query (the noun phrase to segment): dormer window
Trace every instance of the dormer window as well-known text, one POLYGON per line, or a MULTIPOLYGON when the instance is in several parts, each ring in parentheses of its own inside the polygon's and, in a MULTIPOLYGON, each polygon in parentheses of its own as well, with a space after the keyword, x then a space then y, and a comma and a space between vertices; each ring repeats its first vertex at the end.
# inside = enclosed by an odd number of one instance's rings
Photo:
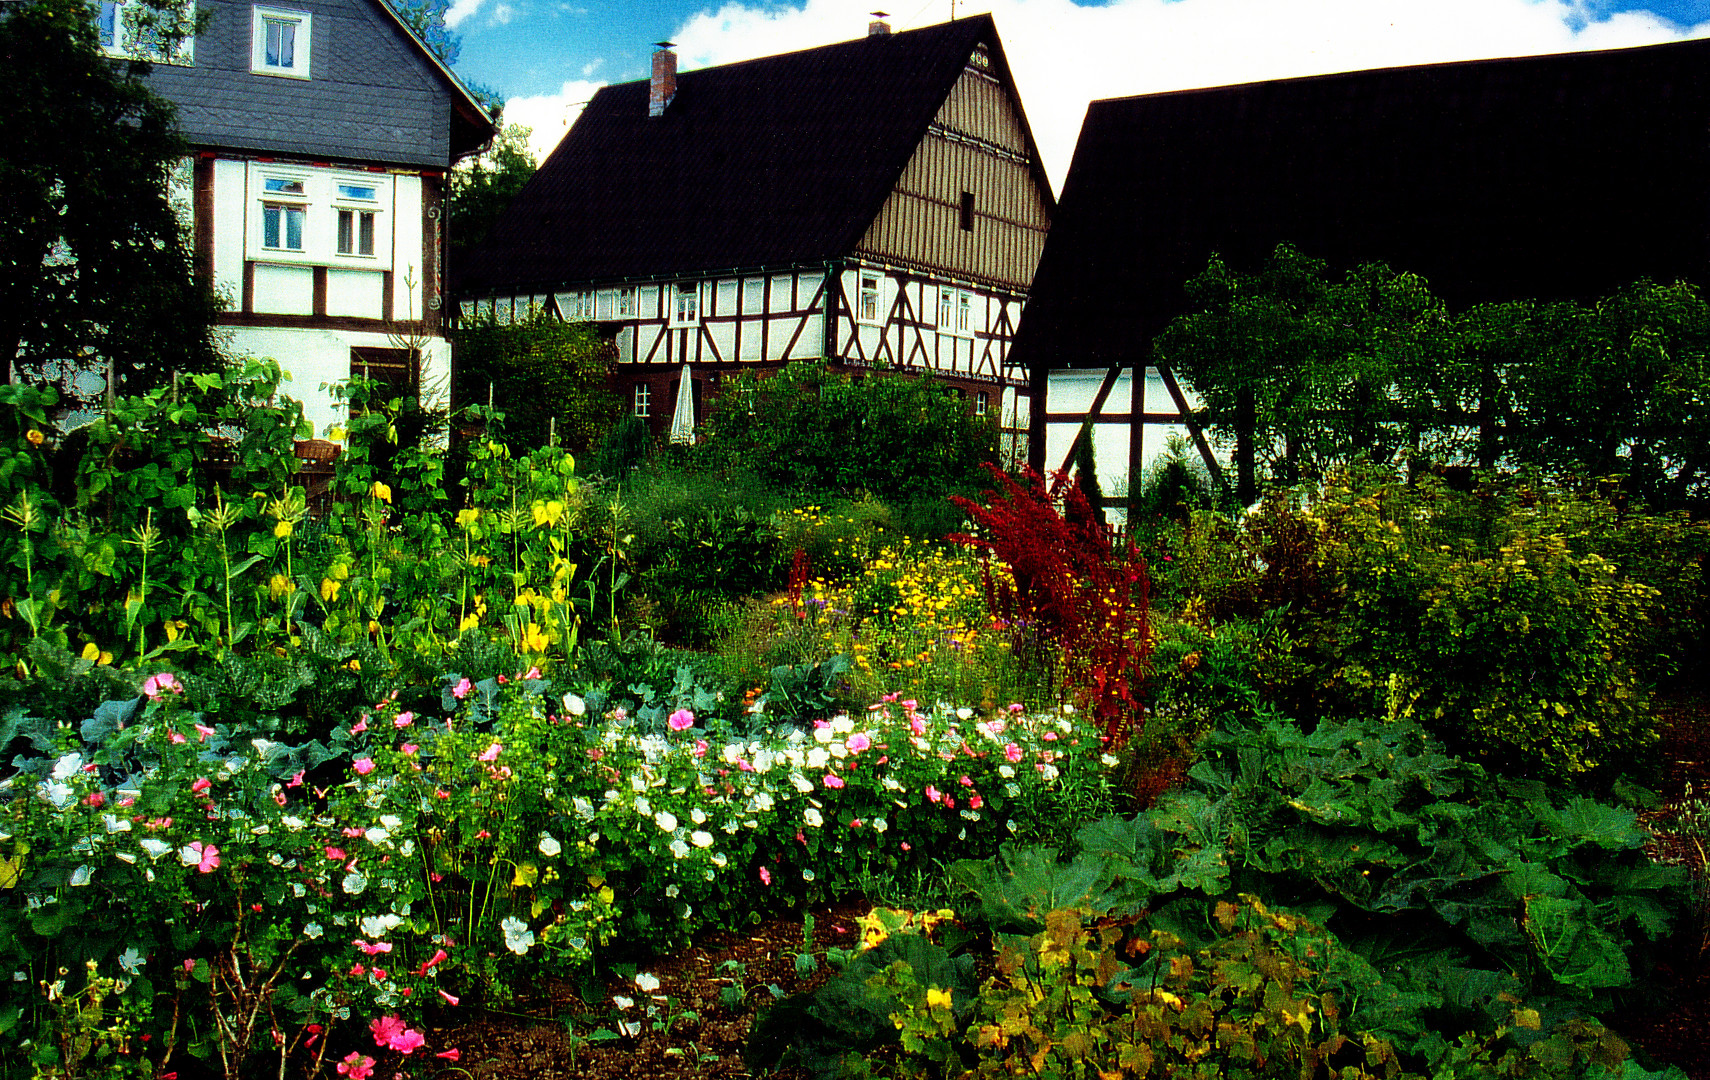
POLYGON ((302 79, 310 78, 311 18, 310 13, 268 8, 256 7, 253 14, 252 43, 252 73, 302 79))

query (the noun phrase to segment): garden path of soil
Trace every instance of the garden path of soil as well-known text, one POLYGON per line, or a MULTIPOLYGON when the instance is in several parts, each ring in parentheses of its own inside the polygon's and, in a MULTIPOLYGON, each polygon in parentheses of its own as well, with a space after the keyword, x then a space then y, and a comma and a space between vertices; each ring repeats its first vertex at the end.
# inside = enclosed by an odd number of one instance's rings
MULTIPOLYGON (((491 1013, 462 1025, 430 1031, 429 1045, 459 1047, 463 1071, 441 1070, 440 1075, 466 1075, 479 1080, 720 1080, 751 1076, 740 1055, 756 1012, 770 1005, 769 983, 790 994, 815 987, 829 974, 823 963, 815 977, 797 979, 793 959, 803 948, 803 925, 799 915, 769 920, 746 934, 713 933, 686 950, 643 964, 640 969, 661 980, 656 993, 696 1012, 699 1019, 679 1021, 668 1034, 652 1031, 646 1021, 640 1034, 609 1042, 580 1042, 558 1017, 585 1017, 575 1025, 576 1036, 586 1037, 596 1026, 615 1027, 608 1011, 612 994, 635 998, 637 1015, 649 1000, 630 981, 608 977, 605 1002, 591 1006, 580 1000, 571 984, 549 984, 540 999, 518 1005, 528 1016, 491 1013), (749 994, 742 1010, 732 1013, 719 1002, 730 976, 725 961, 743 964, 749 994)), ((1611 1025, 1658 1062, 1680 1065, 1693 1080, 1710 1080, 1710 926, 1682 928, 1673 961, 1659 970, 1668 989, 1664 1007, 1611 1017, 1611 1025)), ((1710 794, 1710 699, 1673 703, 1661 710, 1665 771, 1661 793, 1670 803, 1681 797, 1689 782, 1695 791, 1710 794)), ((856 917, 866 912, 863 904, 852 901, 815 909, 815 945, 821 956, 827 946, 852 947, 857 937, 856 917)), ((1655 854, 1702 868, 1698 851, 1686 850, 1666 836, 1660 837, 1655 854)), ((1653 815, 1659 831, 1666 832, 1669 811, 1653 815)), ((802 1080, 802 1073, 777 1073, 778 1080, 802 1080)))

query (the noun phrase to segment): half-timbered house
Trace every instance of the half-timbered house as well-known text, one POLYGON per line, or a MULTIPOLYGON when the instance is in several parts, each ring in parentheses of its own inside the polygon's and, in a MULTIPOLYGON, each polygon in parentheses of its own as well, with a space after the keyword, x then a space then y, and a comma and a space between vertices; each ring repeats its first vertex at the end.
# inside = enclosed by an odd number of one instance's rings
POLYGON ((463 317, 491 315, 503 323, 542 310, 557 318, 596 322, 618 347, 618 385, 633 411, 661 431, 674 414, 685 364, 697 398, 738 371, 820 358, 853 368, 931 373, 962 390, 976 413, 1000 413, 1007 427, 1025 429, 1027 380, 1010 356, 1011 340, 1043 246, 1054 203, 991 17, 981 16, 893 35, 881 21, 864 38, 810 50, 678 74, 668 46, 654 53, 652 79, 602 88, 561 143, 461 269, 456 287, 463 317))
MULTIPOLYGON (((194 153, 183 169, 178 192, 191 222, 196 266, 227 302, 220 319, 233 349, 278 360, 290 376, 282 391, 301 400, 318 433, 345 419, 323 386, 363 373, 411 392, 447 383, 451 349, 444 332, 444 178, 451 165, 490 141, 497 129, 478 102, 382 0, 198 0, 208 18, 205 30, 171 57, 155 57, 149 88, 175 103, 180 126, 194 153)), ((123 2, 99 4, 103 48, 118 56, 131 51, 123 2)))

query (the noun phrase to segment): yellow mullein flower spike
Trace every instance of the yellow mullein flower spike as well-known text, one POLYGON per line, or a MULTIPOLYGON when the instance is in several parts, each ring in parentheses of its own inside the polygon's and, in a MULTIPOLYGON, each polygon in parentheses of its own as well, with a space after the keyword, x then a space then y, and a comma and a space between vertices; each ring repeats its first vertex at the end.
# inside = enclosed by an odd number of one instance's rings
POLYGON ((472 612, 463 617, 459 625, 459 634, 480 625, 480 617, 478 613, 472 612))
POLYGON ((324 603, 330 603, 335 600, 341 587, 341 583, 330 578, 323 578, 320 587, 320 595, 324 603))
POLYGON ((287 539, 292 535, 294 526, 292 522, 288 520, 281 520, 276 525, 273 531, 273 535, 278 539, 287 539))
POLYGON ((295 584, 289 577, 280 573, 274 573, 271 578, 269 584, 269 591, 270 599, 277 600, 295 590, 295 584))
POLYGON ((477 508, 465 508, 456 515, 456 523, 459 527, 468 528, 476 524, 479 520, 481 511, 477 508))
POLYGON ((392 494, 389 486, 379 481, 375 481, 372 486, 370 492, 371 496, 389 504, 392 502, 392 494))

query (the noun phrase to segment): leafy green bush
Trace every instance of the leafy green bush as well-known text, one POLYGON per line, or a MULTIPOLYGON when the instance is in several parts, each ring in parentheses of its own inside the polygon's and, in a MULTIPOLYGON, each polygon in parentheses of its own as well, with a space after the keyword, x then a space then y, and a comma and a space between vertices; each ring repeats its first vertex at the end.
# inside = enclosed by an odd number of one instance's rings
POLYGON ((453 398, 462 403, 488 402, 490 392, 495 408, 504 413, 504 436, 521 447, 547 446, 551 434, 558 444, 580 451, 595 445, 618 418, 621 401, 606 386, 606 375, 615 358, 615 349, 588 324, 566 322, 539 312, 529 319, 501 325, 491 317, 462 321, 452 335, 457 354, 453 398))

